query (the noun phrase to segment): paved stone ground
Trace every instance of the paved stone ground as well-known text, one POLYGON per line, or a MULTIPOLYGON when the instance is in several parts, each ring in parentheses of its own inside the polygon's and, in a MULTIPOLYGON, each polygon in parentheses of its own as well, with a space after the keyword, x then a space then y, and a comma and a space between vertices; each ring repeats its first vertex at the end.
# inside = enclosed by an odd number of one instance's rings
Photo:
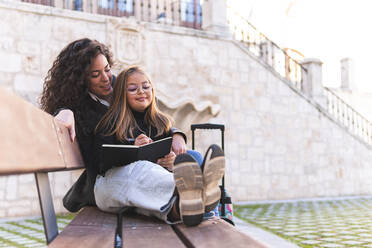
MULTIPOLYGON (((317 247, 372 247, 372 196, 366 197, 353 197, 337 199, 319 200, 309 200, 262 203, 240 203, 234 206, 234 214, 241 219, 236 221, 237 227, 244 232, 248 234, 270 247, 296 247, 296 246, 308 248, 317 247), (245 223, 241 221, 243 220, 251 224, 245 223)), ((24 219, 0 221, 0 247, 46 247, 41 218, 29 218, 24 219)), ((73 215, 67 215, 65 216, 58 216, 57 220, 60 231, 69 223, 73 215)))
MULTIPOLYGON (((27 247, 33 248, 46 247, 45 236, 43 229, 43 226, 41 218, 27 218, 29 219, 8 220, 0 222, 0 247, 4 247, 9 248, 18 247, 22 248, 27 247)), ((60 232, 71 220, 71 215, 64 216, 57 216, 57 223, 60 232)))
POLYGON ((254 225, 271 232, 292 242, 301 247, 372 247, 372 196, 366 197, 354 197, 338 199, 318 200, 294 201, 271 203, 260 203, 243 205, 239 204, 234 206, 234 214, 238 217, 254 225))

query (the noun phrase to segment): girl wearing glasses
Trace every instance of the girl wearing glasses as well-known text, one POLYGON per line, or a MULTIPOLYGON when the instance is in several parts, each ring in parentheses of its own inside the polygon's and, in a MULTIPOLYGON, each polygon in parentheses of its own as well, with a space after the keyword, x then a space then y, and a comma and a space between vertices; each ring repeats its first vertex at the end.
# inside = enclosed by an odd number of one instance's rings
MULTIPOLYGON (((204 213, 213 210, 219 200, 220 192, 218 188, 218 182, 223 174, 223 168, 210 170, 210 174, 213 178, 212 189, 215 199, 205 206, 205 200, 203 194, 203 174, 197 162, 188 154, 181 154, 176 157, 175 153, 171 151, 168 155, 154 163, 147 161, 138 161, 125 166, 111 168, 100 163, 100 174, 97 178, 94 191, 97 206, 104 211, 114 212, 124 207, 135 207, 136 211, 142 214, 155 216, 165 221, 172 222, 182 219, 186 225, 198 225, 202 220, 204 213)), ((153 83, 143 70, 137 66, 131 66, 119 74, 114 86, 112 104, 97 126, 96 131, 95 146, 98 150, 102 143, 144 145, 163 138, 171 136, 171 118, 158 110, 155 99, 155 91, 153 83)), ((218 158, 224 159, 221 150, 218 158)), ((218 148, 214 148, 216 156, 218 148)))

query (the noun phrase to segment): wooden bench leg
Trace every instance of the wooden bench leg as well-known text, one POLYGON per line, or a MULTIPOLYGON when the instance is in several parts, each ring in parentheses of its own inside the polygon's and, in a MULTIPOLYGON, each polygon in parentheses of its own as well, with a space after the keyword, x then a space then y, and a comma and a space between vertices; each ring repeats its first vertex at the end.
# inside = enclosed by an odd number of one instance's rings
POLYGON ((47 245, 58 235, 58 228, 56 218, 51 192, 48 175, 48 173, 35 173, 35 178, 39 197, 39 201, 42 215, 44 228, 46 237, 47 245))

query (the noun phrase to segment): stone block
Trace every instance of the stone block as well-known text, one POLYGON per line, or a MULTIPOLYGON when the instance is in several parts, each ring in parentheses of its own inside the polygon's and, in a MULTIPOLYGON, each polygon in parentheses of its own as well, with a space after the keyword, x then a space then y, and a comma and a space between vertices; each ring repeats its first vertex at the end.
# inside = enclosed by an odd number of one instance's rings
MULTIPOLYGON (((178 41, 181 42, 183 47, 191 48, 194 49, 199 46, 199 39, 196 38, 191 36, 182 36, 182 38, 178 41)), ((161 36, 159 37, 164 37, 165 36, 161 36)), ((163 39, 165 38, 161 38, 163 39)))
POLYGON ((240 175, 239 171, 234 171, 230 173, 231 177, 231 182, 235 185, 239 185, 240 179, 240 175))
POLYGON ((198 50, 197 54, 195 54, 197 60, 196 60, 199 65, 206 66, 215 66, 214 62, 218 61, 218 55, 217 51, 212 50, 207 46, 200 46, 200 47, 198 50))
POLYGON ((5 201, 5 189, 2 189, 0 186, 0 201, 5 201))
POLYGON ((28 216, 32 215, 32 212, 30 208, 29 209, 30 204, 29 204, 26 206, 19 206, 18 203, 8 209, 7 214, 9 216, 14 216, 12 217, 21 216, 28 216))
POLYGON ((37 188, 35 183, 21 183, 18 185, 19 189, 19 196, 17 196, 21 199, 32 199, 37 200, 38 198, 37 188))
POLYGON ((229 66, 229 57, 227 51, 223 48, 221 48, 220 51, 220 53, 218 53, 218 66, 222 68, 228 68, 229 66))
POLYGON ((2 87, 9 88, 12 92, 13 86, 14 78, 16 74, 17 73, 4 72, 0 72, 0 76, 1 80, 0 79, 0 84, 2 87))
POLYGON ((74 26, 77 24, 69 21, 65 19, 65 20, 58 18, 55 19, 53 19, 52 23, 53 23, 50 34, 53 38, 55 40, 61 41, 67 43, 73 40, 74 26))
POLYGON ((13 200, 17 199, 18 195, 18 176, 9 176, 7 177, 6 188, 6 200, 13 200))
POLYGON ((238 60, 237 61, 238 66, 237 68, 239 72, 246 72, 246 73, 250 72, 250 64, 248 60, 246 59, 240 59, 238 60))
POLYGON ((17 48, 17 52, 28 55, 40 55, 41 50, 40 49, 40 43, 32 40, 32 41, 21 40, 16 43, 17 48))
POLYGON ((7 37, 14 36, 18 36, 22 34, 23 28, 23 19, 22 14, 16 11, 5 9, 1 9, 0 12, 1 19, 0 20, 0 24, 1 28, 0 30, 0 34, 4 34, 4 36, 9 36, 7 37))
POLYGON ((265 96, 265 92, 266 92, 265 88, 262 86, 264 85, 256 84, 254 88, 252 89, 254 93, 253 96, 256 98, 260 98, 265 96))
POLYGON ((19 175, 19 182, 23 184, 30 183, 30 184, 34 184, 35 182, 35 178, 34 174, 22 174, 24 175, 19 175))
POLYGON ((169 46, 168 42, 164 40, 157 42, 159 41, 154 42, 154 48, 156 52, 157 57, 160 58, 165 59, 170 57, 169 46))
POLYGON ((0 176, 0 189, 4 189, 5 190, 7 180, 7 176, 0 176))
POLYGON ((17 74, 15 78, 14 87, 16 91, 31 92, 41 92, 42 90, 43 84, 43 80, 41 77, 28 75, 26 74, 17 74))
POLYGON ((229 59, 228 61, 228 65, 227 69, 231 71, 233 71, 237 70, 238 66, 238 60, 234 59, 229 59))
POLYGON ((0 72, 20 72, 22 69, 22 59, 21 55, 14 53, 9 53, 0 51, 0 72))
POLYGON ((27 55, 23 57, 23 63, 22 61, 23 67, 23 71, 27 73, 36 75, 40 75, 41 67, 41 60, 39 56, 35 55, 27 55))
POLYGON ((185 50, 185 49, 178 47, 180 46, 171 45, 168 47, 169 51, 169 57, 173 59, 189 59, 187 55, 186 57, 185 50))
MULTIPOLYGON (((41 215, 41 211, 39 201, 37 200, 33 200, 31 203, 30 208, 33 216, 34 215, 41 215)), ((55 202, 53 199, 53 204, 55 204, 55 202)))
POLYGON ((53 182, 53 188, 54 196, 57 197, 63 197, 69 189, 70 188, 72 184, 71 185, 70 173, 66 172, 61 172, 56 175, 55 176, 53 182))
POLYGON ((247 131, 240 133, 239 136, 239 145, 245 145, 243 146, 250 145, 251 145, 252 141, 250 135, 247 131))
MULTIPOLYGON (((14 44, 15 42, 13 37, 6 36, 4 35, 5 36, 0 36, 0 50, 3 51, 11 52, 15 52, 15 48, 14 44)), ((2 27, 3 29, 3 26, 2 27)))
POLYGON ((269 84, 268 81, 268 72, 265 70, 260 70, 258 73, 258 83, 263 84, 265 85, 265 89, 267 89, 267 85, 269 84))
MULTIPOLYGON (((51 32, 53 25, 52 25, 55 21, 55 20, 60 18, 53 18, 43 15, 30 15, 26 16, 28 17, 24 16, 24 20, 22 24, 22 37, 24 40, 33 41, 36 43, 41 43, 45 42, 45 43, 51 40, 51 32)), ((70 22, 67 20, 65 20, 65 22, 70 22)), ((65 40, 66 42, 69 40, 65 40)))

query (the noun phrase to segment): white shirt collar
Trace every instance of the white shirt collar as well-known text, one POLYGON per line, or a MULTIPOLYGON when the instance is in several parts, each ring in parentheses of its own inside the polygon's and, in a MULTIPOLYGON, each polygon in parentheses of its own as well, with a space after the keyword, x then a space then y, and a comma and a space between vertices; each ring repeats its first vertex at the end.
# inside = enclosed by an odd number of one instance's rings
POLYGON ((108 101, 101 99, 94 94, 90 92, 88 92, 90 96, 91 96, 93 100, 97 101, 106 106, 109 107, 110 105, 108 101))

